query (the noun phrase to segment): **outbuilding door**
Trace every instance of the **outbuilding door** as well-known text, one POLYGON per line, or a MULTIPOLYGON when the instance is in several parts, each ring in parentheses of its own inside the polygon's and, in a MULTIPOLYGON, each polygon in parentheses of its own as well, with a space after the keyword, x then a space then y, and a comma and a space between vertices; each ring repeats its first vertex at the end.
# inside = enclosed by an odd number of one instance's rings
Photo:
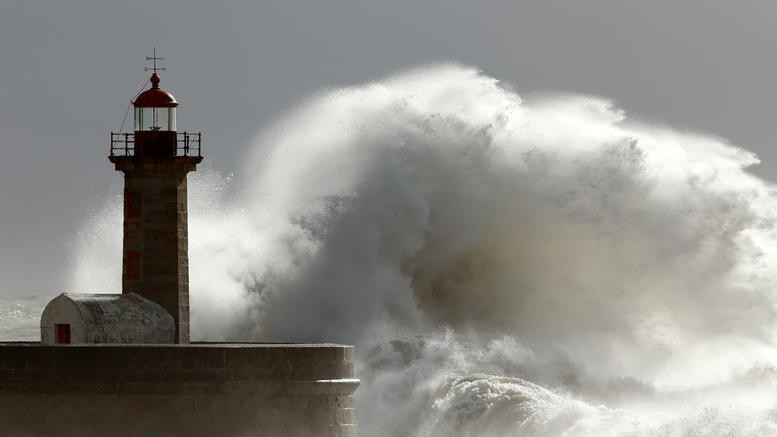
POLYGON ((71 342, 70 324, 55 324, 56 330, 57 339, 56 344, 70 344, 71 342))

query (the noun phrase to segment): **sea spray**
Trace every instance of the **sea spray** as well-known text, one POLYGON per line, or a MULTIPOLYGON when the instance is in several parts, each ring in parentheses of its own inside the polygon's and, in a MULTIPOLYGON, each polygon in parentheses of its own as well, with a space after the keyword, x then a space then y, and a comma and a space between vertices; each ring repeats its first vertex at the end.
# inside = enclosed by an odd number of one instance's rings
MULTIPOLYGON (((190 271, 193 337, 203 339, 355 343, 362 385, 356 394, 360 433, 371 436, 632 435, 762 435, 775 432, 774 374, 775 278, 775 188, 744 171, 758 158, 717 138, 633 121, 606 99, 560 94, 522 99, 515 91, 471 67, 437 64, 360 86, 323 91, 262 132, 234 178, 209 170, 193 174, 190 195, 190 271)), ((109 232, 94 232, 121 221, 117 198, 111 200, 80 238, 73 290, 119 290, 119 278, 117 261, 104 253, 120 253, 120 226, 109 232)))

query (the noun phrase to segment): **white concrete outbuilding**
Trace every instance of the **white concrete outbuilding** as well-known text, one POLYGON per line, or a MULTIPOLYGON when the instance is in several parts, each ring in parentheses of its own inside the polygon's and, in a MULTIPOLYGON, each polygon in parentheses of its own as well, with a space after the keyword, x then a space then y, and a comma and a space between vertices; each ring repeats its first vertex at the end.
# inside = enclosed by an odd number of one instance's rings
POLYGON ((158 304, 135 293, 106 294, 62 293, 47 304, 41 317, 41 342, 45 344, 96 343, 174 343, 175 323, 173 317, 158 304))

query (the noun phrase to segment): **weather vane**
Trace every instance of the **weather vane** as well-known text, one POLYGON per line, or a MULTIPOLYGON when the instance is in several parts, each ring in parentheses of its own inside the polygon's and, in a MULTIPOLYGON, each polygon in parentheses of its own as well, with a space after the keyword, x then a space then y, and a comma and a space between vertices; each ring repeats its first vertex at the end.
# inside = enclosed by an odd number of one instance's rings
POLYGON ((164 60, 165 58, 160 57, 156 57, 155 45, 153 51, 153 56, 151 57, 145 57, 146 62, 147 61, 153 61, 153 67, 144 67, 144 71, 153 71, 155 75, 158 71, 166 71, 166 67, 157 67, 156 61, 159 60, 164 60))

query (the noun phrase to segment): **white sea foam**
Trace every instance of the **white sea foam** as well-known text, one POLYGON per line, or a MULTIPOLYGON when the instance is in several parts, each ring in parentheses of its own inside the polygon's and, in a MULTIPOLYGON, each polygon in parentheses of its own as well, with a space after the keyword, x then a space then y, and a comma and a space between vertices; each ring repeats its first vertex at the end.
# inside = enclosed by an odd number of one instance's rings
MULTIPOLYGON (((322 92, 260 134, 235 178, 208 169, 191 175, 190 232, 192 327, 195 338, 346 342, 357 345, 361 386, 356 394, 360 433, 371 436, 646 435, 768 435, 777 431, 774 391, 775 266, 775 188, 743 171, 758 158, 715 137, 632 121, 609 101, 586 96, 548 95, 525 100, 506 86, 470 67, 439 65, 406 72, 374 83, 322 92)), ((119 290, 119 266, 113 253, 120 253, 120 211, 114 198, 82 234, 72 290, 119 290)))

